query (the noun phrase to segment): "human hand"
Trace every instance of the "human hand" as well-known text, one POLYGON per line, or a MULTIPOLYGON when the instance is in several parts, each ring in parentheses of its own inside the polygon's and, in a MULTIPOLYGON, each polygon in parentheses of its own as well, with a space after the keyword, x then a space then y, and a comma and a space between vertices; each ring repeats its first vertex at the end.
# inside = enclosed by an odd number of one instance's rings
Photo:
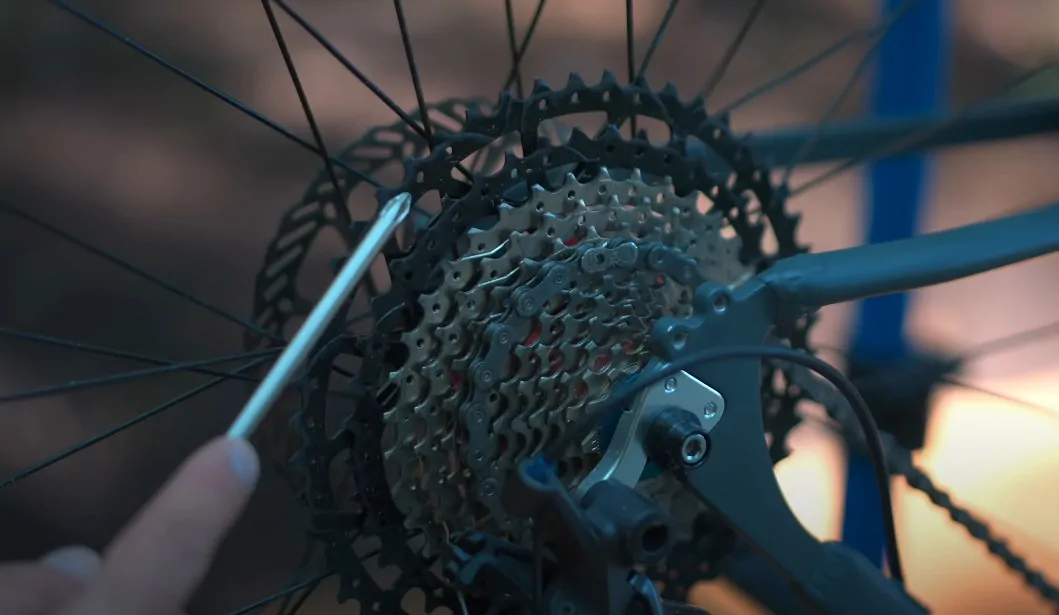
POLYGON ((152 499, 119 534, 100 557, 85 547, 71 547, 52 552, 38 561, 0 564, 0 611, 6 615, 144 615, 180 613, 208 570, 219 544, 245 507, 259 476, 259 460, 253 448, 246 441, 220 438, 206 445, 191 456, 152 499))

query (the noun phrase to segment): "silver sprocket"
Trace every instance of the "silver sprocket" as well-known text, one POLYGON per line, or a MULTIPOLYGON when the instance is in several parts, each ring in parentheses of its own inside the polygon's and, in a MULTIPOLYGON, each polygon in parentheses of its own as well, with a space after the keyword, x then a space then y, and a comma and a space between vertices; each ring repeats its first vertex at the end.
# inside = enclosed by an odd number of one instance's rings
MULTIPOLYGON (((726 232, 724 219, 718 212, 705 213, 713 203, 698 193, 677 197, 669 180, 646 181, 637 170, 615 178, 604 168, 591 180, 580 182, 571 175, 553 192, 536 185, 530 198, 520 205, 502 204, 495 222, 487 228, 472 228, 459 239, 456 257, 440 263, 445 278, 435 291, 420 297, 421 316, 417 325, 401 336, 408 358, 389 378, 399 393, 387 415, 386 471, 395 503, 415 528, 466 527, 488 516, 503 527, 504 513, 497 500, 503 472, 515 460, 554 439, 566 425, 556 421, 532 424, 527 413, 507 406, 519 398, 534 400, 534 417, 558 400, 554 389, 575 380, 592 384, 584 393, 589 399, 599 397, 646 360, 645 340, 650 326, 631 327, 622 333, 607 370, 575 378, 566 372, 561 379, 545 372, 548 364, 580 351, 575 342, 590 325, 598 328, 615 306, 605 301, 596 301, 591 313, 575 317, 573 311, 526 336, 520 353, 528 365, 536 357, 537 371, 520 374, 520 382, 510 383, 489 403, 490 442, 482 442, 472 435, 458 412, 471 393, 471 362, 488 324, 506 312, 513 292, 530 281, 543 265, 596 238, 626 238, 664 245, 687 258, 699 276, 731 284, 750 273, 738 260, 739 239, 726 232)), ((693 287, 659 279, 658 271, 626 282, 631 288, 618 293, 625 302, 637 288, 651 289, 643 318, 690 313, 693 287)), ((566 478, 573 484, 594 467, 598 454, 589 445, 566 460, 572 470, 566 478)), ((602 289, 586 287, 581 305, 602 289)))

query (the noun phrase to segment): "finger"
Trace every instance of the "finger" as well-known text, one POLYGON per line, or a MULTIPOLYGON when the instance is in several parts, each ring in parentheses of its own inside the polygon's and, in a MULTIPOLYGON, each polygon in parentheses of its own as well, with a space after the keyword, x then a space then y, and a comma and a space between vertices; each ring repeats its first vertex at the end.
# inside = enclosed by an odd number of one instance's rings
POLYGON ((205 576, 220 542, 245 507, 259 475, 258 458, 251 446, 243 440, 222 438, 208 444, 193 455, 121 533, 106 551, 102 568, 83 597, 71 611, 78 614, 136 615, 180 610, 205 576))
POLYGON ((72 600, 84 590, 86 582, 98 571, 100 559, 96 553, 84 547, 68 547, 50 553, 37 562, 24 562, 0 565, 0 604, 5 615, 50 615, 72 600))

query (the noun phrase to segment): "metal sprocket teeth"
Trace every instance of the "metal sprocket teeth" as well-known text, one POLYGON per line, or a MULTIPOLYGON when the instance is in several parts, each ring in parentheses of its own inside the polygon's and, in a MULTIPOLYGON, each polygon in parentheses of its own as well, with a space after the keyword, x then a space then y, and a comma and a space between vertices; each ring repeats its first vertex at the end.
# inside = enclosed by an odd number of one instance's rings
MULTIPOLYGON (((417 298, 421 313, 418 324, 400 336, 408 357, 389 377, 389 383, 398 390, 397 400, 384 416, 389 436, 384 455, 393 498, 412 526, 423 527, 444 523, 451 528, 465 527, 487 514, 497 523, 504 515, 494 506, 484 506, 474 498, 502 478, 469 470, 465 457, 469 451, 494 451, 483 457, 499 471, 538 446, 546 434, 561 426, 570 414, 537 410, 525 414, 497 412, 492 415, 494 435, 509 442, 501 452, 468 442, 459 412, 471 394, 471 364, 479 352, 486 327, 507 312, 513 292, 531 282, 545 264, 574 253, 576 246, 615 237, 655 242, 688 255, 701 274, 717 280, 735 280, 746 272, 738 262, 739 240, 721 237, 723 219, 719 213, 702 213, 699 194, 678 197, 669 178, 645 180, 639 170, 619 172, 617 178, 606 167, 584 183, 569 173, 554 191, 534 185, 524 203, 501 203, 491 224, 471 228, 457 241, 458 255, 438 263, 441 281, 436 289, 417 298)), ((641 296, 636 283, 602 277, 595 288, 578 289, 572 309, 588 309, 545 319, 548 328, 512 356, 521 366, 510 386, 489 402, 514 407, 526 400, 552 407, 577 378, 540 371, 555 360, 568 365, 577 356, 592 352, 616 362, 622 352, 585 343, 585 339, 597 339, 607 327, 625 326, 640 332, 626 344, 638 354, 646 351, 642 342, 653 314, 651 308, 611 314, 629 308, 593 298, 599 293, 625 297, 625 304, 641 296), (569 336, 583 328, 587 335, 577 339, 569 336), (570 334, 551 334, 553 326, 570 334)), ((688 313, 693 288, 674 288, 667 313, 688 313)), ((591 374, 579 380, 589 382, 594 393, 608 389, 610 376, 591 374)), ((586 473, 594 461, 587 452, 580 464, 586 473)))

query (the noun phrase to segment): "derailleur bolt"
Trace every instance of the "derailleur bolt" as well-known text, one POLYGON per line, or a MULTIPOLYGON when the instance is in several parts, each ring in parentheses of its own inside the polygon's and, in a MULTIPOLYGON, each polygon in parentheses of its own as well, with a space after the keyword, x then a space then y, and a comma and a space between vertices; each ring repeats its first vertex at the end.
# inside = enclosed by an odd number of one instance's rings
POLYGON ((684 438, 681 447, 681 455, 684 465, 693 466, 702 462, 705 458, 708 452, 709 444, 705 434, 695 433, 684 438))
POLYGON ((677 407, 670 407, 659 412, 651 422, 648 428, 645 442, 650 456, 668 467, 677 468, 686 468, 698 465, 708 457, 710 450, 710 441, 708 435, 703 431, 698 417, 690 411, 677 407))

